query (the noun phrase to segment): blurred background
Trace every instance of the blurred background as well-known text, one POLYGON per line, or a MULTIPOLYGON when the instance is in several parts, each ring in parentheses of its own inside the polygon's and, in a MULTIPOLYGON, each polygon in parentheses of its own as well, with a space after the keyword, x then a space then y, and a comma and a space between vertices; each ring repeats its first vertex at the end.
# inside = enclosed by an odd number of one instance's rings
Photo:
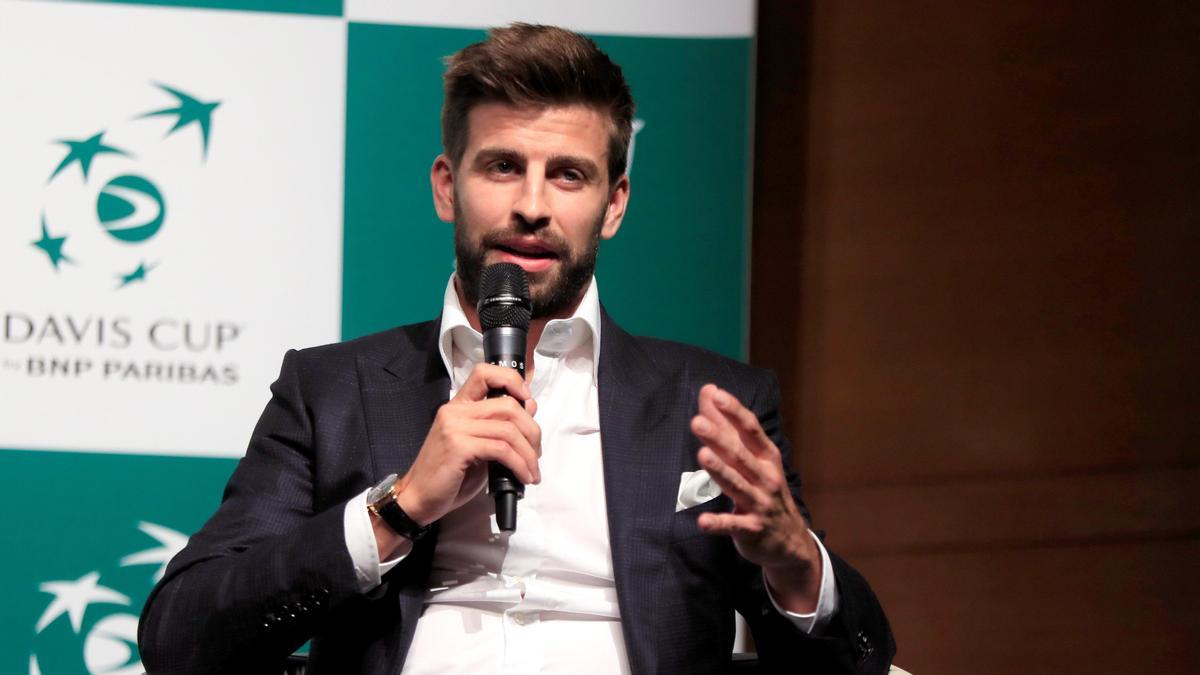
POLYGON ((1200 658, 1200 408, 1197 328, 1200 324, 1200 5, 1189 2, 946 2, 760 2, 758 19, 750 360, 776 368, 783 383, 791 435, 818 526, 829 529, 830 545, 864 572, 882 599, 899 644, 898 664, 916 673, 1193 673, 1200 658))

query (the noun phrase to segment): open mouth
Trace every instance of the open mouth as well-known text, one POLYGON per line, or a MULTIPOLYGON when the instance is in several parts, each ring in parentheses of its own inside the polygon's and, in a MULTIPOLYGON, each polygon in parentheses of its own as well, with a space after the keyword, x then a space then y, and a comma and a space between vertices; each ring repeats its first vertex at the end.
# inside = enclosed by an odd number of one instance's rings
POLYGON ((549 246, 534 240, 524 241, 511 240, 497 243, 492 246, 493 250, 498 254, 499 261, 513 263, 522 267, 528 274, 533 275, 544 273, 554 267, 559 258, 558 254, 549 246))
POLYGON ((555 252, 547 248, 537 245, 528 245, 512 243, 506 244, 498 244, 494 247, 501 252, 520 257, 539 259, 555 259, 558 257, 555 252))

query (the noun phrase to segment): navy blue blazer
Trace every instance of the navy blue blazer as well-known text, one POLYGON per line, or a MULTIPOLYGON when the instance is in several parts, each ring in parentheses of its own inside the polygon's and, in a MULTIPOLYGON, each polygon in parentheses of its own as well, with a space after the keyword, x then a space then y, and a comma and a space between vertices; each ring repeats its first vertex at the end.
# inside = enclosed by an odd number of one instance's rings
MULTIPOLYGON (((218 510, 171 563, 145 604, 138 635, 142 658, 149 673, 280 673, 286 656, 311 638, 310 673, 399 673, 420 616, 437 536, 430 534, 369 594, 360 593, 344 539, 343 512, 346 502, 391 472, 403 474, 415 459, 439 406, 448 399, 449 379, 437 349, 438 321, 401 327, 343 343, 289 352, 245 454, 231 477, 218 510)), ((748 619, 762 664, 768 672, 886 673, 895 649, 886 617, 863 577, 831 553, 840 599, 839 611, 821 637, 806 636, 776 612, 764 590, 760 568, 738 557, 730 539, 701 533, 695 521, 701 511, 733 508, 725 496, 677 513, 675 504, 681 472, 699 469, 695 457, 699 444, 689 431, 700 387, 711 381, 731 392, 755 412, 786 458, 792 455, 778 416, 778 386, 772 374, 698 348, 661 340, 631 337, 602 312, 602 347, 598 372, 601 441, 610 539, 622 628, 633 673, 721 673, 729 667, 736 609, 748 619)), ((799 478, 789 470, 790 487, 802 509, 799 478)))

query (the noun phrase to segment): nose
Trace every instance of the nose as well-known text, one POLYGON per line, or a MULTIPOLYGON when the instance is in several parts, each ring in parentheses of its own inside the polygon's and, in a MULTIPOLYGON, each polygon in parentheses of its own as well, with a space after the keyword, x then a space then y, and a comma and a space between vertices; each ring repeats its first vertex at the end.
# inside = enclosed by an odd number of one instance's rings
POLYGON ((538 229, 548 224, 550 219, 549 206, 547 201, 546 186, 546 181, 532 171, 527 171, 518 196, 512 207, 514 219, 523 226, 529 229, 538 229))

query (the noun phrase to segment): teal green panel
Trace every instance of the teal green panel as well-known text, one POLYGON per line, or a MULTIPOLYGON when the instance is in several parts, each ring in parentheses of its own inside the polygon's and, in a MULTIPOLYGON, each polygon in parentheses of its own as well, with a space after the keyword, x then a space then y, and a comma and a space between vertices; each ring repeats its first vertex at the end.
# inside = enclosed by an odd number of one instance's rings
POLYGON ((349 28, 345 159, 346 163, 343 280, 342 337, 348 339, 396 325, 433 318, 439 313, 444 285, 453 269, 452 227, 437 219, 432 203, 429 173, 434 158, 440 153, 441 58, 483 34, 471 31, 428 29, 350 23, 349 28))
POLYGON ((100 2, 112 4, 125 4, 235 10, 314 15, 339 16, 343 15, 343 0, 86 0, 92 2, 100 2))
POLYGON ((637 136, 631 179, 630 210, 617 236, 602 247, 597 273, 606 307, 628 331, 690 342, 739 359, 747 357, 750 152, 752 42, 748 39, 662 39, 597 36, 596 43, 623 67, 645 127, 637 136))
MULTIPOLYGON (((596 41, 624 68, 646 126, 636 139, 631 207, 618 237, 602 245, 598 273, 604 305, 629 331, 690 342, 739 358, 745 355, 746 345, 751 43, 749 39, 693 39, 599 36, 596 41)), ((453 259, 451 227, 437 220, 432 206, 428 176, 432 160, 440 151, 441 58, 484 36, 483 31, 360 24, 350 23, 349 32, 343 306, 343 337, 350 338, 399 324, 436 317, 453 259)))
MULTIPOLYGON (((214 511, 237 460, 222 459, 0 450, 0 493, 5 495, 5 526, 0 534, 0 550, 4 551, 0 573, 5 609, 0 615, 0 673, 28 673, 31 655, 37 657, 43 675, 86 675, 84 645, 92 645, 93 672, 109 672, 95 661, 105 645, 124 643, 120 627, 136 619, 153 584, 159 563, 121 565, 122 559, 161 546, 157 540, 138 527, 145 522, 190 536, 214 511), (43 583, 74 582, 90 574, 98 574, 97 585, 128 597, 129 605, 95 602, 87 605, 77 634, 67 613, 57 617, 37 633, 36 625, 56 596, 38 589, 43 583)), ((135 645, 129 659, 137 659, 135 645)))

